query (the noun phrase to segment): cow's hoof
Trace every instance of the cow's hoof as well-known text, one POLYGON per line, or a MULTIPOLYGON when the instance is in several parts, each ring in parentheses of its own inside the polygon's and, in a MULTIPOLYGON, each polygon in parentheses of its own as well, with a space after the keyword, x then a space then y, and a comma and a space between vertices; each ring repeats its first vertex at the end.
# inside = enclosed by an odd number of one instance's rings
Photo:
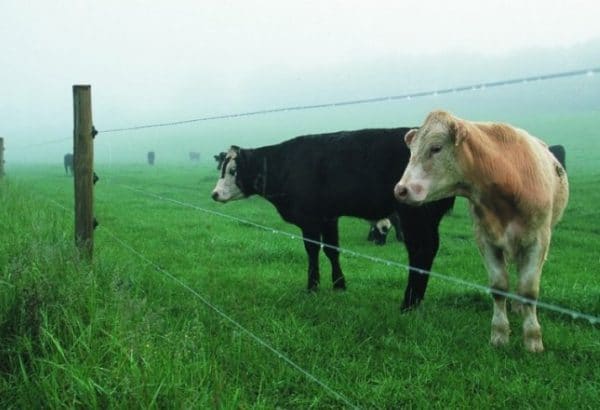
POLYGON ((541 338, 531 338, 529 339, 525 339, 524 341, 524 345, 525 349, 529 352, 536 353, 540 353, 544 351, 543 343, 541 338))
POLYGON ((415 309, 419 306, 423 299, 423 296, 420 296, 416 294, 417 293, 411 291, 407 291, 404 298, 403 302, 401 306, 401 311, 402 313, 409 312, 415 309))
POLYGON ((507 345, 509 343, 510 331, 510 326, 508 321, 505 317, 497 316, 499 317, 494 316, 492 320, 491 326, 491 330, 490 343, 492 346, 499 347, 507 345))
POLYGON ((416 309, 420 304, 421 300, 415 300, 410 302, 404 301, 402 305, 401 306, 401 313, 408 313, 416 309))
POLYGON ((509 335, 508 333, 496 332, 492 331, 492 334, 490 340, 490 344, 495 347, 502 347, 508 345, 509 341, 509 335))
POLYGON ((538 323, 537 325, 524 326, 524 346, 527 351, 532 352, 543 352, 544 349, 542 341, 542 335, 541 328, 538 323))
POLYGON ((342 279, 333 283, 333 289, 337 291, 345 291, 346 289, 346 285, 344 280, 342 279))

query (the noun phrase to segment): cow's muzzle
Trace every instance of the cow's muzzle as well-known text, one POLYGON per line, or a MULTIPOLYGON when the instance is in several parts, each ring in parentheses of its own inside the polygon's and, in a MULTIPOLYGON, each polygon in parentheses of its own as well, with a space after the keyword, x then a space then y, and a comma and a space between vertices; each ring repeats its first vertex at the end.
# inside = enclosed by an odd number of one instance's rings
POLYGON ((426 193, 422 185, 418 184, 404 184, 400 182, 394 187, 394 195, 396 199, 400 202, 411 205, 421 205, 424 201, 426 197, 426 193))
POLYGON ((403 202, 408 199, 409 192, 408 187, 404 185, 399 183, 395 185, 394 191, 394 195, 398 201, 403 202))

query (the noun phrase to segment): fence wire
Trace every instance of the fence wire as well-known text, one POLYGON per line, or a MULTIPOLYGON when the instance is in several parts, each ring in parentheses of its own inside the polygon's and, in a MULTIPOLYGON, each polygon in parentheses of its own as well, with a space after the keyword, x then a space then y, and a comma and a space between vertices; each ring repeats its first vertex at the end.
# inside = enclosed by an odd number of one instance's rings
MULTIPOLYGON (((149 265, 155 270, 161 273, 173 281, 200 300, 206 306, 232 325, 272 353, 285 363, 311 381, 315 383, 325 390, 329 395, 342 402, 349 408, 356 409, 361 408, 354 404, 345 396, 332 388, 327 384, 303 368, 292 360, 286 355, 245 327, 221 309, 212 303, 207 298, 180 279, 153 261, 121 239, 110 230, 103 226, 102 231, 107 233, 113 240, 132 253, 149 265)), ((44 199, 67 212, 74 213, 70 210, 58 202, 50 198, 44 198, 44 199)))
MULTIPOLYGON (((308 105, 300 105, 229 114, 208 116, 185 120, 117 128, 111 128, 98 131, 104 134, 180 125, 206 121, 237 118, 293 111, 309 110, 375 103, 398 100, 403 100, 486 89, 524 83, 587 75, 589 76, 600 73, 600 67, 540 75, 466 85, 455 87, 395 95, 308 105)), ((498 294, 524 304, 533 304, 541 308, 569 316, 573 319, 585 319, 592 325, 600 323, 600 317, 552 304, 523 297, 514 293, 500 291, 455 277, 413 267, 401 263, 367 255, 351 250, 304 238, 300 235, 296 235, 240 218, 204 208, 129 186, 120 185, 124 188, 153 198, 221 217, 273 233, 313 243, 334 249, 342 253, 374 262, 407 269, 467 288, 472 288, 487 294, 498 294)), ((101 227, 112 239, 195 296, 204 304, 232 325, 250 337, 257 343, 270 351, 290 366, 321 387, 329 394, 351 408, 359 408, 347 398, 333 389, 297 364, 214 305, 203 295, 126 243, 105 227, 101 227)), ((62 142, 72 139, 68 137, 33 144, 15 149, 22 149, 62 142)), ((68 212, 71 211, 56 201, 46 198, 51 203, 68 212)))
POLYGON ((565 315, 569 316, 573 319, 580 319, 587 320, 591 325, 600 324, 600 316, 596 316, 542 301, 530 299, 510 292, 505 292, 461 279, 460 278, 422 269, 398 262, 360 253, 355 251, 330 245, 322 242, 304 238, 300 235, 297 235, 220 212, 203 208, 198 206, 180 201, 157 194, 126 185, 116 184, 131 191, 181 206, 186 207, 209 214, 221 217, 275 234, 283 235, 292 239, 296 239, 316 244, 336 250, 341 253, 368 260, 376 263, 413 270, 421 274, 426 275, 467 288, 471 288, 482 292, 486 294, 497 294, 516 301, 523 304, 531 304, 541 308, 565 315))
POLYGON ((454 87, 430 90, 403 94, 334 102, 309 105, 299 105, 236 113, 201 117, 192 119, 119 128, 111 128, 103 130, 99 130, 99 133, 113 133, 127 131, 134 131, 151 128, 166 127, 208 121, 245 117, 284 112, 308 110, 375 103, 398 100, 409 100, 414 98, 418 98, 463 92, 481 90, 517 84, 588 75, 589 76, 600 73, 600 67, 591 68, 546 74, 495 81, 471 84, 454 87))
MULTIPOLYGON (((114 184, 130 191, 145 195, 156 199, 224 218, 272 233, 317 244, 323 247, 328 247, 345 254, 390 266, 412 269, 422 274, 426 274, 447 282, 461 286, 478 290, 486 294, 498 294, 524 304, 533 304, 541 308, 570 316, 573 320, 580 319, 587 320, 592 326, 600 322, 600 317, 552 304, 530 299, 508 292, 504 292, 454 277, 431 271, 421 269, 397 262, 364 254, 351 250, 304 238, 300 235, 293 234, 237 217, 201 207, 137 188, 122 184, 114 184)), ((127 249, 156 270, 169 278, 195 296, 206 306, 212 310, 225 320, 248 336, 311 381, 317 384, 333 397, 342 402, 350 408, 356 409, 360 408, 351 402, 347 397, 332 388, 297 364, 284 354, 275 348, 214 305, 204 296, 177 277, 157 264, 117 236, 106 227, 102 227, 102 231, 106 232, 112 239, 123 247, 127 249)), ((44 198, 49 202, 68 212, 74 212, 53 199, 44 198)))
MULTIPOLYGON (((263 115, 276 113, 338 107, 398 100, 410 100, 416 98, 482 90, 498 87, 564 78, 583 76, 592 76, 600 73, 600 67, 590 68, 546 74, 542 74, 505 80, 477 83, 467 85, 402 94, 352 100, 306 105, 299 105, 228 114, 207 116, 184 120, 116 128, 101 129, 97 132, 105 134, 129 131, 135 131, 144 129, 182 125, 200 122, 263 115)), ((58 143, 71 140, 72 136, 59 139, 46 141, 28 145, 15 147, 14 150, 22 150, 34 147, 58 143)))

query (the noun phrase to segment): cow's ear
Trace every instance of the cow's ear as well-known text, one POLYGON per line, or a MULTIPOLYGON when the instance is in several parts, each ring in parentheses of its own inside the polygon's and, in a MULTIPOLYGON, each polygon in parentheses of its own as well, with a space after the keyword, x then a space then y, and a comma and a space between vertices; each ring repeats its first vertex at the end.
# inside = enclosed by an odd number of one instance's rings
POLYGON ((404 139, 405 143, 409 146, 410 146, 415 137, 418 130, 416 129, 411 129, 405 134, 404 139))
POLYGON ((459 146, 469 135, 468 131, 467 126, 463 121, 456 119, 451 123, 450 129, 450 135, 453 142, 455 146, 459 146))

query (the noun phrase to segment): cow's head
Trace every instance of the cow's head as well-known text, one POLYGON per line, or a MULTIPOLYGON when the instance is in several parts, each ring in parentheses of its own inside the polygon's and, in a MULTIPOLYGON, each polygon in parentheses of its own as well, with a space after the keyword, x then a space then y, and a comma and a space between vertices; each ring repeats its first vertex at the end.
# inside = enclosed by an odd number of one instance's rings
POLYGON ((461 171, 456 160, 456 152, 467 135, 464 123, 459 119, 444 111, 434 111, 429 114, 424 123, 419 129, 412 129, 405 136, 405 141, 411 152, 410 159, 401 179, 394 188, 394 195, 399 201, 413 205, 418 205, 451 196, 456 195, 462 179, 461 171))
POLYGON ((384 218, 371 225, 370 232, 369 230, 368 240, 373 241, 377 245, 383 245, 386 243, 386 239, 392 225, 390 220, 388 218, 384 218))
POLYGON ((222 202, 226 202, 243 198, 247 196, 244 192, 244 184, 241 177, 244 170, 244 152, 238 146, 231 146, 224 158, 220 170, 220 176, 215 187, 212 192, 212 197, 215 201, 222 202))

